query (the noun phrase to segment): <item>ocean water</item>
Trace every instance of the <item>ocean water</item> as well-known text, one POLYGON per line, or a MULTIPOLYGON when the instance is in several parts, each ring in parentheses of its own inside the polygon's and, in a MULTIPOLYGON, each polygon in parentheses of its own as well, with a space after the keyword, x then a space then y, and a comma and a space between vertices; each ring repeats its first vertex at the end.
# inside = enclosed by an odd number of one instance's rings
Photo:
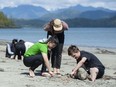
MULTIPOLYGON (((82 46, 90 46, 101 47, 105 47, 116 48, 116 28, 69 28, 69 30, 65 31, 65 45, 70 45, 72 44, 82 46)), ((0 29, 0 39, 7 40, 11 40, 15 38, 20 39, 22 39, 26 41, 36 42, 41 39, 44 38, 46 38, 46 34, 48 34, 41 28, 42 29, 38 28, 23 28, 19 29, 0 29)))

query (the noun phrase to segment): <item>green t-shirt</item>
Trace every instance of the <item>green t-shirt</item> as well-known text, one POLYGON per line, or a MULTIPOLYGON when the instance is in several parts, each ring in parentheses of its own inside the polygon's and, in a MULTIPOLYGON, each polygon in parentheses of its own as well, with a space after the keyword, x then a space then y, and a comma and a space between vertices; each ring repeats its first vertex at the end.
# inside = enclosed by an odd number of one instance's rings
POLYGON ((24 56, 27 57, 35 55, 42 53, 46 53, 47 55, 48 51, 48 47, 47 44, 38 42, 36 43, 29 48, 25 53, 24 56))

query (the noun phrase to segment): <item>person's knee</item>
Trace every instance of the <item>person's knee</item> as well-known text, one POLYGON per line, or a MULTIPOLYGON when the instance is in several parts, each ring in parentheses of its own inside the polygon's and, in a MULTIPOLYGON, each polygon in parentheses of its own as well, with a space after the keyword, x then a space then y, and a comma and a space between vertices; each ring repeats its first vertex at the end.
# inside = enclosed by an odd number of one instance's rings
POLYGON ((99 72, 98 68, 94 67, 95 68, 90 68, 90 73, 98 73, 99 72))

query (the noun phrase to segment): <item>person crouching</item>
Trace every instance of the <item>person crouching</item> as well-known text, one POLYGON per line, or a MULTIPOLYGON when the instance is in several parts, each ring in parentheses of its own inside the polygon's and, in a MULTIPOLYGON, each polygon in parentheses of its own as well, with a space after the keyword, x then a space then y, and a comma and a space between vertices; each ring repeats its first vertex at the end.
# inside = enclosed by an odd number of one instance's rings
POLYGON ((29 74, 32 78, 33 77, 35 76, 34 71, 37 67, 44 63, 45 63, 46 66, 48 70, 48 75, 49 73, 52 77, 54 75, 50 68, 50 65, 48 60, 48 56, 47 53, 48 55, 48 50, 50 50, 55 47, 56 47, 56 46, 58 42, 58 40, 56 38, 52 37, 50 37, 47 41, 42 43, 43 42, 38 42, 33 45, 25 52, 23 62, 25 66, 30 67, 29 70, 29 74))

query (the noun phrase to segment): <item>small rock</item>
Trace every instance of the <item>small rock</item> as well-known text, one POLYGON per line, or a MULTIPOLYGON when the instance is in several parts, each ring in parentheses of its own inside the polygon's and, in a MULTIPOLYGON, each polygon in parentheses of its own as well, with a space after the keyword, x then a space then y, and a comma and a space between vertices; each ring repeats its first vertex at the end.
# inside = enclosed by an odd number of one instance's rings
POLYGON ((0 68, 0 72, 4 72, 4 69, 0 68))

